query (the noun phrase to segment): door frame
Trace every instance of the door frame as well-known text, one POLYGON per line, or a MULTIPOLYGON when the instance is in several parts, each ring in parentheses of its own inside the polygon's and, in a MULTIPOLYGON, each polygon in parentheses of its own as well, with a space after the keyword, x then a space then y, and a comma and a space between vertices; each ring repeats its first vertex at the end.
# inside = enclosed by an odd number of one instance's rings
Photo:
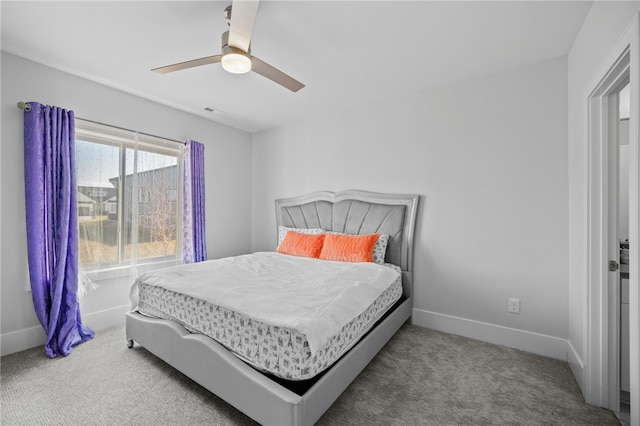
POLYGON ((617 181, 610 177, 611 161, 618 161, 610 155, 611 139, 617 137, 613 126, 610 102, 615 99, 625 79, 629 79, 631 96, 630 123, 629 205, 630 259, 630 325, 631 425, 640 425, 640 393, 639 308, 640 296, 638 291, 639 195, 640 183, 638 174, 639 162, 639 137, 638 130, 640 61, 639 50, 638 14, 634 18, 600 69, 586 95, 587 109, 587 146, 585 162, 587 199, 585 208, 587 223, 586 267, 587 285, 585 310, 584 395, 587 402, 618 411, 619 407, 619 319, 616 315, 619 310, 619 296, 617 282, 620 274, 608 271, 608 261, 616 259, 608 257, 618 249, 612 246, 617 236, 610 235, 617 219, 610 216, 609 205, 611 199, 617 200, 617 181))

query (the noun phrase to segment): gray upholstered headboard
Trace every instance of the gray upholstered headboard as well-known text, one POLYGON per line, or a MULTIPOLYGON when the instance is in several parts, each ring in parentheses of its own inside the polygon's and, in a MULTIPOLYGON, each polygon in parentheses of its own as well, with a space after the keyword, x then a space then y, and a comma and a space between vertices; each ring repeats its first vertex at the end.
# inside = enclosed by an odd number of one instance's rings
POLYGON ((323 191, 301 196, 275 200, 277 225, 298 228, 321 228, 331 231, 353 234, 366 234, 377 233, 390 235, 385 261, 400 266, 403 272, 403 283, 405 296, 412 296, 413 244, 416 215, 419 195, 387 194, 353 190, 335 192, 323 191))

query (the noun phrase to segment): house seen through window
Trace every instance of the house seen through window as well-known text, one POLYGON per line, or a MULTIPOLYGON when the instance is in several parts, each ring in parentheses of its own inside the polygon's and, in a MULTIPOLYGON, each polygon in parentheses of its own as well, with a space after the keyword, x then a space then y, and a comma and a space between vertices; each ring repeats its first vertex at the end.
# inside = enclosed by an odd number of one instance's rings
POLYGON ((182 175, 180 145, 167 140, 77 119, 76 124, 76 159, 79 261, 81 269, 99 269, 180 258, 181 201, 182 175))

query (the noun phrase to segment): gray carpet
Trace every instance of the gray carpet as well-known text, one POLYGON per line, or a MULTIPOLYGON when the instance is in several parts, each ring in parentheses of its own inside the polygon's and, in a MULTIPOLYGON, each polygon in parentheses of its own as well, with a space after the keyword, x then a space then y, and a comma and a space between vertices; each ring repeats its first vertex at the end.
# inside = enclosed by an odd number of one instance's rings
MULTIPOLYGON (((585 404, 567 363, 491 344, 413 326, 405 325, 319 421, 321 425, 619 425, 613 412, 585 404)), ((186 425, 190 424, 235 425, 255 424, 252 420, 136 345, 132 350, 126 349, 123 326, 97 333, 94 340, 78 346, 68 358, 48 359, 40 347, 1 358, 1 425, 186 425)))

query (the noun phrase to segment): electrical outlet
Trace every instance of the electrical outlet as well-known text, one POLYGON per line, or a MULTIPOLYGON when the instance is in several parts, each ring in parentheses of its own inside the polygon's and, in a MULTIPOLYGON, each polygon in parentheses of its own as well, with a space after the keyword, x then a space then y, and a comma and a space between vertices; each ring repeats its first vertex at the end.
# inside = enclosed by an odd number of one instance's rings
POLYGON ((513 313, 519 314, 520 312, 520 299, 510 298, 508 300, 508 312, 513 313))

